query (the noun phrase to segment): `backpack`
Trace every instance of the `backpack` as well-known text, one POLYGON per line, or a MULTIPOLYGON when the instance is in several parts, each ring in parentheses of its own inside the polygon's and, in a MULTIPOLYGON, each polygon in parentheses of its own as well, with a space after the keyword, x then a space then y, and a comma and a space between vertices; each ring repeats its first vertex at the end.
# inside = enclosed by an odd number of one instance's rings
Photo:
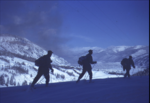
POLYGON ((41 66, 43 64, 44 58, 45 57, 40 57, 39 59, 35 60, 35 65, 37 66, 41 66))
POLYGON ((129 59, 125 58, 121 61, 121 65, 124 66, 128 65, 128 60, 129 59))
POLYGON ((83 65, 86 60, 87 57, 86 56, 83 56, 79 57, 78 63, 79 65, 83 65))

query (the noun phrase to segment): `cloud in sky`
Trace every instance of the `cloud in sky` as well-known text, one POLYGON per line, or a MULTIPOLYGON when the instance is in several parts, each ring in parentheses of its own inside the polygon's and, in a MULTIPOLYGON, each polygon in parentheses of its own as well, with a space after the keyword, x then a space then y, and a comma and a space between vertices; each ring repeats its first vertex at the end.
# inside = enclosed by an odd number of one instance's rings
POLYGON ((77 35, 71 34, 70 37, 80 39, 83 41, 89 42, 93 42, 94 40, 91 38, 87 36, 79 35, 77 35))
POLYGON ((59 3, 54 1, 10 1, 1 1, 1 10, 0 8, 1 16, 1 22, 0 29, 1 29, 0 33, 3 34, 15 35, 23 37, 25 37, 41 46, 46 49, 50 49, 56 52, 60 51, 63 43, 64 45, 68 40, 68 39, 61 36, 61 29, 63 21, 58 9, 59 9, 59 3))

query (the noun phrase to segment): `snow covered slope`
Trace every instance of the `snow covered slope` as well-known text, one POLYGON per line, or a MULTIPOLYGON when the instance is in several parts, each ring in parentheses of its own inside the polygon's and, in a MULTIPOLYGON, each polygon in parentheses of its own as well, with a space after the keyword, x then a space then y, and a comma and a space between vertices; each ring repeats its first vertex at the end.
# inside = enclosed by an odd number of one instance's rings
MULTIPOLYGON (((38 67, 37 67, 34 65, 34 61, 41 56, 47 54, 47 51, 35 44, 28 40, 27 39, 13 36, 0 36, 0 87, 12 86, 29 85, 33 80, 37 73, 38 67)), ((54 70, 54 74, 50 74, 50 77, 53 82, 72 81, 78 80, 77 79, 78 77, 81 72, 81 68, 74 67, 69 64, 66 60, 62 58, 57 56, 58 55, 53 54, 51 58, 53 62, 52 61, 52 66, 54 70)), ((100 71, 98 72, 92 72, 95 74, 94 78, 107 78, 108 76, 111 77, 116 77, 118 76, 109 75, 107 72, 106 74, 100 71)), ((43 77, 37 82, 40 84, 46 83, 45 82, 45 78, 44 80, 43 77)))
MULTIPOLYGON (((1 55, 9 56, 13 56, 23 59, 30 61, 33 61, 41 56, 45 55, 46 53, 47 55, 47 51, 35 44, 25 38, 23 38, 12 36, 0 36, 0 51, 1 55)), ((70 65, 67 61, 62 58, 58 57, 57 55, 53 54, 52 56, 53 64, 62 65, 70 65)))
MULTIPOLYGON (((37 68, 34 64, 34 61, 41 56, 47 54, 47 51, 37 45, 26 39, 21 37, 1 35, 0 38, 0 87, 13 86, 25 85, 29 85, 33 80, 37 73, 38 66, 37 68)), ((104 49, 97 47, 87 48, 89 47, 81 48, 77 48, 73 50, 72 51, 72 59, 77 65, 77 60, 81 55, 85 55, 89 49, 92 49, 94 53, 93 56, 93 60, 99 61, 96 65, 92 65, 93 67, 93 79, 100 78, 122 77, 125 72, 121 70, 123 69, 122 68, 120 64, 121 59, 130 55, 132 55, 135 62, 136 69, 131 69, 131 74, 141 71, 146 68, 149 67, 149 46, 136 46, 132 47, 128 46, 119 46, 117 47, 112 47, 105 49, 104 49), (112 75, 112 72, 117 72, 118 74, 112 75), (119 75, 120 72, 121 75, 119 75)), ((51 80, 54 82, 71 81, 76 81, 79 75, 82 71, 81 67, 73 66, 64 59, 54 54, 53 54, 51 58, 53 62, 52 61, 52 66, 54 69, 54 74, 51 74, 51 80)), ((45 83, 45 78, 44 80, 43 77, 37 83, 41 84, 45 83)), ((88 79, 88 75, 87 74, 81 79, 88 79)))
MULTIPOLYGON (((34 64, 34 61, 41 56, 47 54, 47 51, 35 44, 24 38, 17 37, 13 36, 0 36, 0 85, 3 86, 12 86, 27 85, 31 83, 36 75, 38 67, 37 68, 34 64)), ((52 63, 52 64, 54 68, 54 74, 51 75, 51 80, 52 78, 54 82, 65 81, 74 79, 75 75, 79 76, 78 75, 77 73, 73 71, 74 67, 71 66, 66 60, 62 58, 57 56, 58 55, 53 54, 51 58, 53 62, 52 63), (73 70, 68 70, 71 69, 73 70)), ((38 82, 40 85, 41 83, 45 83, 45 79, 41 78, 43 79, 38 82)))
POLYGON ((49 85, 49 87, 45 87, 45 85, 38 85, 35 87, 37 88, 32 91, 26 91, 28 87, 29 86, 21 86, 6 88, 0 88, 1 95, 0 99, 1 103, 149 103, 149 76, 141 76, 143 77, 138 76, 140 77, 122 78, 116 78, 98 79, 94 80, 94 83, 89 83, 86 81, 81 81, 77 84, 74 82, 54 83, 49 85))

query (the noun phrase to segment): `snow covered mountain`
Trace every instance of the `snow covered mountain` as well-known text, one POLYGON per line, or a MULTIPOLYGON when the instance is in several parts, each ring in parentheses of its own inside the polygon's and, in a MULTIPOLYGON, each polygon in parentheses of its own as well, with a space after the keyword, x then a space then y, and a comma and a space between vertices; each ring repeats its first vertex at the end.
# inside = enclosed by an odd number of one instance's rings
MULTIPOLYGON (((0 85, 3 86, 13 86, 30 84, 33 80, 37 73, 37 70, 39 68, 34 65, 34 61, 41 56, 47 54, 47 51, 35 44, 24 38, 17 37, 13 36, 0 36, 0 85)), ((71 80, 73 79, 75 75, 79 75, 77 73, 73 71, 74 67, 71 66, 66 60, 62 58, 57 56, 58 55, 53 54, 51 58, 53 62, 52 61, 52 66, 53 64, 55 75, 54 73, 51 77, 53 80, 53 82, 58 82, 63 80, 64 81, 71 80), (68 70, 71 69, 73 69, 72 70, 68 70)), ((40 83, 44 83, 44 78, 43 81, 38 82, 40 83)))
POLYGON ((97 47, 89 47, 79 48, 75 48, 71 50, 73 54, 72 55, 74 56, 71 56, 77 59, 77 58, 82 55, 86 55, 87 54, 89 49, 92 49, 93 51, 93 59, 97 61, 106 62, 119 62, 124 58, 128 58, 130 54, 133 58, 133 60, 137 60, 136 61, 140 59, 143 60, 142 58, 147 58, 144 64, 143 65, 147 66, 149 65, 148 61, 149 63, 149 46, 143 46, 137 45, 139 46, 119 46, 111 47, 104 49, 97 47))
MULTIPOLYGON (((47 51, 42 48, 39 46, 24 38, 13 36, 5 35, 1 35, 0 38, 0 87, 11 86, 25 85, 30 84, 33 80, 37 73, 38 67, 34 65, 34 61, 41 56, 47 54, 47 51)), ((82 55, 85 55, 89 49, 92 49, 94 53, 93 54, 93 60, 95 60, 99 62, 93 66, 93 79, 100 78, 120 77, 123 75, 111 75, 110 72, 115 71, 115 72, 124 73, 121 68, 120 61, 122 58, 127 57, 130 55, 132 55, 135 62, 136 68, 134 71, 134 73, 141 71, 146 68, 149 67, 149 46, 136 46, 132 47, 128 46, 121 46, 117 47, 111 47, 106 49, 98 48, 100 47, 96 47, 88 48, 90 47, 80 48, 76 48, 71 51, 73 63, 77 63, 78 58, 82 55)), ((52 66, 54 70, 54 74, 50 74, 50 80, 54 82, 73 81, 77 80, 78 77, 81 72, 81 67, 76 66, 72 66, 72 64, 67 62, 66 60, 61 57, 56 56, 58 55, 53 54, 51 58, 53 62, 52 61, 52 66)), ((41 78, 38 82, 38 84, 42 84, 45 83, 45 78, 44 80, 42 76, 41 78)), ((82 79, 88 79, 87 73, 82 79)), ((132 71, 131 74, 133 73, 132 71)))
MULTIPOLYGON (((35 44, 24 38, 21 38, 13 36, 14 37, 10 36, 0 36, 0 52, 1 54, 6 56, 6 55, 10 57, 16 57, 30 61, 33 61, 41 56, 44 56, 42 55, 47 54, 47 51, 35 44)), ((62 58, 61 58, 56 55, 52 55, 53 64, 62 65, 70 65, 67 61, 62 58)))
POLYGON ((91 47, 75 48, 71 49, 71 53, 73 53, 69 56, 72 58, 72 62, 70 63, 76 63, 72 65, 77 65, 77 61, 79 57, 87 54, 89 49, 91 49, 93 50, 93 54, 92 54, 94 62, 95 61, 97 61, 97 64, 93 65, 93 70, 99 71, 110 72, 114 71, 115 72, 123 72, 120 63, 123 58, 127 58, 131 55, 133 57, 133 61, 134 61, 136 67, 134 71, 132 72, 136 72, 141 71, 145 69, 149 68, 149 46, 143 46, 139 45, 135 46, 117 46, 111 47, 104 49, 97 47, 91 47))
MULTIPOLYGON (((34 65, 34 61, 41 56, 47 54, 47 51, 37 45, 26 39, 21 37, 1 35, 0 38, 0 87, 12 86, 29 85, 33 80, 37 73, 38 67, 34 65)), ((64 59, 54 54, 53 54, 51 58, 53 62, 52 61, 52 66, 54 70, 54 74, 50 74, 50 80, 54 82, 73 81, 77 80, 78 77, 81 72, 81 68, 79 67, 74 67, 64 59)), ((98 77, 102 78, 113 77, 117 77, 117 76, 106 74, 100 71, 98 73, 92 72, 96 75, 92 78, 96 78, 98 77)), ((42 84, 45 83, 45 79, 42 79, 45 77, 42 77, 38 82, 38 84, 42 84)), ((87 74, 86 77, 88 78, 87 74)))
POLYGON ((99 61, 98 66, 97 64, 97 69, 98 67, 102 69, 102 68, 105 69, 107 68, 111 69, 120 70, 120 61, 124 58, 129 58, 130 54, 133 58, 133 60, 135 64, 136 68, 136 70, 140 70, 145 69, 149 67, 149 46, 120 46, 116 47, 111 47, 107 49, 106 49, 99 53, 95 53, 95 55, 93 55, 96 60, 99 61), (114 66, 111 65, 115 64, 114 65, 114 66), (105 67, 104 65, 105 63, 105 67), (104 67, 101 67, 102 66, 104 67), (118 69, 117 68, 118 66, 118 69))

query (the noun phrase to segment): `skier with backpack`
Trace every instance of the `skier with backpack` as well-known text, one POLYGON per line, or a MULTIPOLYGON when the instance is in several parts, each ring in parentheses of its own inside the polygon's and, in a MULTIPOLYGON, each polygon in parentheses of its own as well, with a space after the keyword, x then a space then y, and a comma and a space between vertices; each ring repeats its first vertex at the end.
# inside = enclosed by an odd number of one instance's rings
POLYGON ((91 50, 87 51, 90 52, 85 56, 83 56, 79 58, 78 63, 78 64, 83 66, 83 70, 78 79, 76 82, 77 84, 86 72, 87 71, 90 77, 90 79, 89 77, 91 83, 92 78, 92 69, 91 64, 94 64, 98 62, 94 61, 93 61, 92 57, 93 51, 91 50))
POLYGON ((38 71, 38 72, 31 85, 31 88, 33 88, 35 84, 43 74, 46 80, 46 86, 48 86, 49 80, 49 70, 50 68, 53 74, 54 69, 53 71, 52 67, 50 63, 52 63, 52 60, 50 58, 53 52, 49 50, 47 55, 45 55, 36 60, 35 63, 36 66, 39 66, 38 71))
POLYGON ((126 69, 126 72, 124 76, 125 78, 126 76, 130 77, 130 73, 129 73, 132 65, 134 69, 135 68, 134 61, 133 63, 132 56, 129 56, 128 60, 127 58, 124 58, 121 62, 121 64, 123 67, 124 72, 126 69))

